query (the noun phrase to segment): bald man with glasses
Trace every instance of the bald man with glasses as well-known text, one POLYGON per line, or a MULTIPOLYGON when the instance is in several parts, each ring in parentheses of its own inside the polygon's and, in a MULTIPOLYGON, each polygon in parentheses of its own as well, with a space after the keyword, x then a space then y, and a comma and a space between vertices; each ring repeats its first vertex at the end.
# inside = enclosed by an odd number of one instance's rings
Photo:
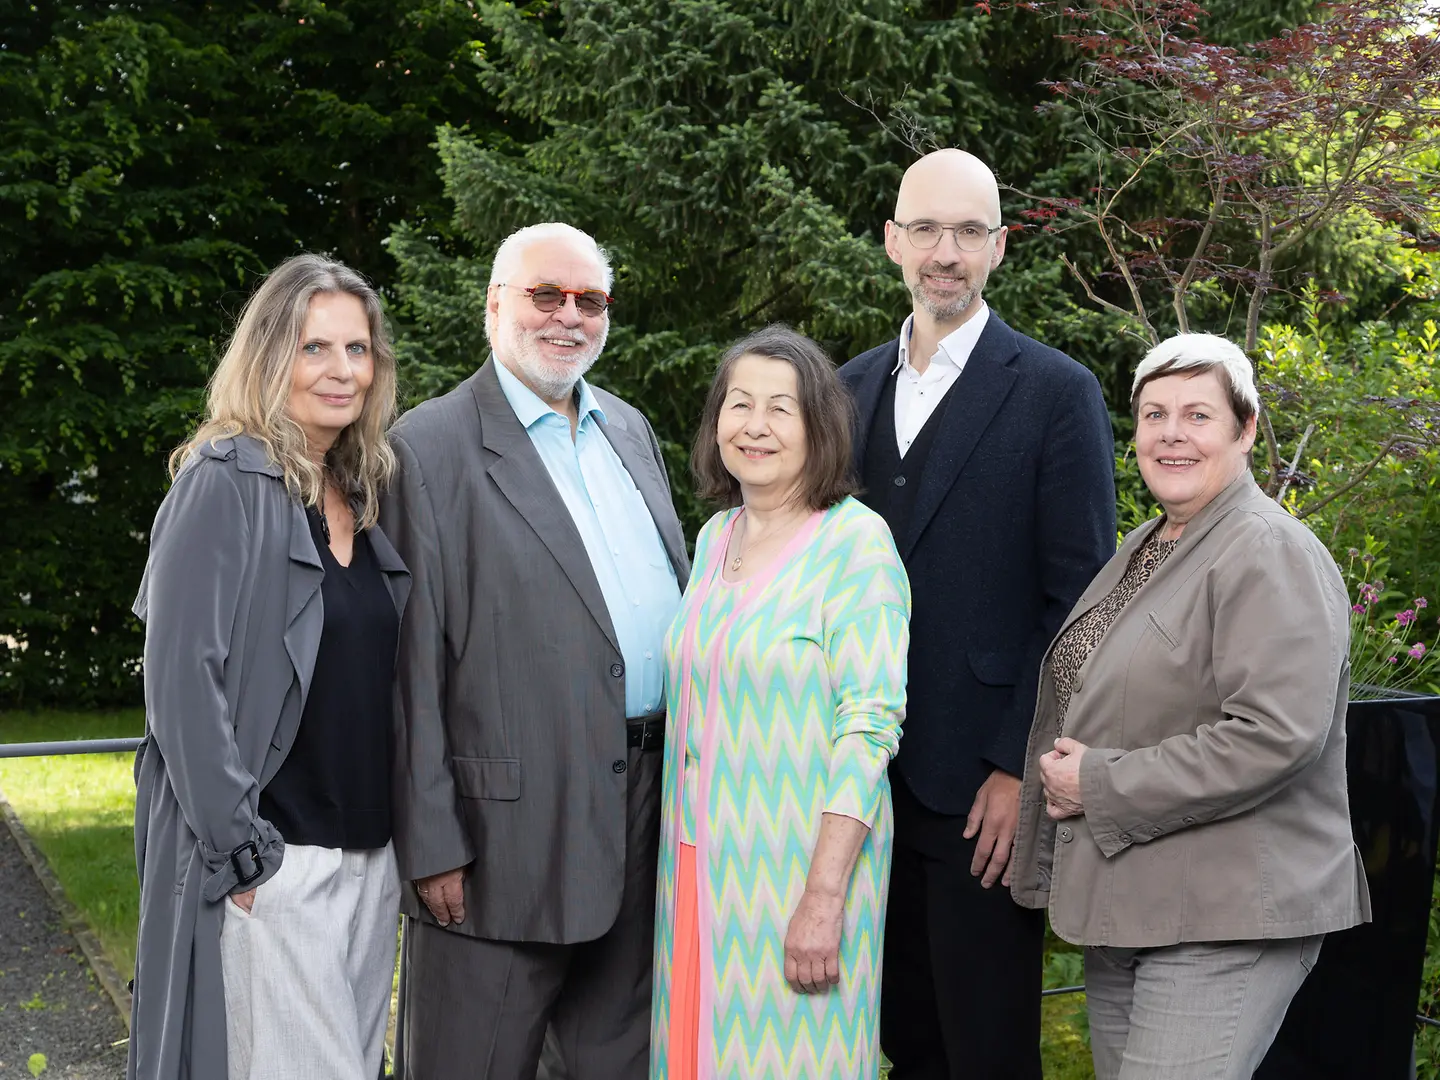
POLYGON ((656 437, 642 413, 583 378, 603 350, 609 327, 611 268, 595 240, 572 226, 551 222, 515 232, 497 250, 487 294, 486 328, 493 356, 458 388, 405 414, 390 435, 401 467, 380 515, 412 573, 414 602, 401 628, 395 788, 396 855, 407 894, 396 1075, 419 1080, 534 1080, 548 1027, 547 1063, 573 1080, 639 1080, 647 1071, 664 712, 663 640, 690 569, 656 437))
POLYGON ((855 394, 859 415, 855 452, 868 504, 889 522, 913 588, 905 737, 890 769, 894 803, 895 841, 882 976, 881 1045, 894 1065, 891 1080, 1040 1080, 1039 1033, 1043 918, 1016 905, 1005 886, 1042 654, 1082 591, 1114 551, 1116 536, 1112 431, 1098 381, 1084 366, 1005 325, 981 297, 989 276, 1004 258, 1006 240, 995 177, 977 157, 953 148, 926 155, 905 172, 884 243, 912 294, 913 305, 896 338, 851 360, 839 373, 855 394))

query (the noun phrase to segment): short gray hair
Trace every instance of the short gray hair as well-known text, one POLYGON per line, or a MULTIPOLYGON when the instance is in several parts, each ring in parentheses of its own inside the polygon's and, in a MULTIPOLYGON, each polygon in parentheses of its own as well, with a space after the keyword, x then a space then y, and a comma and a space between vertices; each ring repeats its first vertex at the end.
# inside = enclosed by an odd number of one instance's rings
POLYGON ((1174 336, 1153 347, 1137 366, 1132 384, 1131 405, 1133 413, 1137 412, 1140 392, 1147 383, 1157 378, 1180 373, 1198 375, 1208 370, 1218 371, 1237 421, 1237 432, 1258 415, 1260 404, 1254 378, 1253 365, 1242 349, 1226 338, 1206 333, 1182 333, 1174 336))
POLYGON ((582 230, 564 222, 545 222, 523 227, 510 234, 499 246, 492 262, 490 286, 505 283, 514 273, 524 251, 533 244, 547 240, 562 239, 573 241, 592 252, 602 269, 604 291, 610 293, 613 283, 613 271, 607 255, 592 236, 582 230))

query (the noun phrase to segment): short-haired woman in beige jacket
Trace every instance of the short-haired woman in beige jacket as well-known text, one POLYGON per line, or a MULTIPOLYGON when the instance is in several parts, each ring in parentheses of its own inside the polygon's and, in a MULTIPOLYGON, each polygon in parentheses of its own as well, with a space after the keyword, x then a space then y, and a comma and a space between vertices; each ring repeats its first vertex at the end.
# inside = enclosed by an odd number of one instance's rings
POLYGON ((1369 897, 1347 810, 1344 719, 1349 685, 1347 595, 1334 561, 1312 532, 1257 488, 1248 468, 1259 409, 1250 362, 1236 345, 1212 335, 1184 334, 1153 348, 1137 369, 1132 393, 1139 471, 1165 513, 1134 530, 1078 602, 1046 656, 1027 758, 1010 888, 1022 906, 1047 908, 1057 935, 1083 946, 1095 1073, 1102 1080, 1247 1080, 1262 1060, 1297 989, 1318 958, 1323 935, 1369 920, 1369 897))

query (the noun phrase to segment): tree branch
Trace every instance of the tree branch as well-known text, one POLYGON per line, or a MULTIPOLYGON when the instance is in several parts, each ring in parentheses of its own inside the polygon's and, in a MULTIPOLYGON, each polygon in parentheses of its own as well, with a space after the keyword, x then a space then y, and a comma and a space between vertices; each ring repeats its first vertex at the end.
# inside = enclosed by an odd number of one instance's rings
POLYGON ((1297 511, 1295 517, 1302 519, 1316 512, 1331 502, 1358 486, 1365 478, 1390 452, 1401 440, 1400 435, 1391 435, 1385 442, 1378 453, 1354 476, 1346 483, 1315 502, 1297 511))
POLYGON ((1279 445, 1268 410, 1262 400, 1260 410, 1260 428, 1266 448, 1268 473, 1264 491, 1273 496, 1280 482, 1282 462, 1279 451, 1279 445))
POLYGON ((1150 346, 1158 344, 1158 335, 1149 322, 1141 316, 1097 295, 1087 280, 1066 254, 1060 254, 1059 259, 1080 284, 1088 299, 1100 307, 1122 317, 1128 321, 1138 323, 1145 328, 1150 346))
POLYGON ((1283 505, 1283 500, 1290 484, 1298 470, 1305 446, 1314 430, 1315 425, 1312 421, 1307 426, 1300 440, 1290 465, 1285 472, 1284 479, 1274 499, 1283 505))

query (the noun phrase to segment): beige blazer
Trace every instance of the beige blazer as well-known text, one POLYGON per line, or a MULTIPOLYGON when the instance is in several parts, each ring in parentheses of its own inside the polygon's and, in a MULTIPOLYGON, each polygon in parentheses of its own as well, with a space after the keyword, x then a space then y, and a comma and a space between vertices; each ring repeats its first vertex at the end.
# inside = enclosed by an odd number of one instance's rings
MULTIPOLYGON (((1344 720, 1349 686, 1347 595, 1333 559, 1312 533, 1262 492, 1247 473, 1224 490, 1188 524, 1173 552, 1125 608, 1076 675, 1064 733, 1088 746, 1079 770, 1084 814, 1056 823, 1046 816, 1037 759, 1053 747, 1057 722, 1055 689, 1047 652, 1028 748, 1012 873, 1012 895, 1023 907, 1047 906, 1054 931, 1070 943, 1150 948, 1184 942, 1297 937, 1347 928, 1370 918, 1369 895, 1348 814, 1344 720)), ((1114 589, 1136 549, 1159 523, 1153 520, 1133 531, 1080 598, 1065 628, 1114 589)))

